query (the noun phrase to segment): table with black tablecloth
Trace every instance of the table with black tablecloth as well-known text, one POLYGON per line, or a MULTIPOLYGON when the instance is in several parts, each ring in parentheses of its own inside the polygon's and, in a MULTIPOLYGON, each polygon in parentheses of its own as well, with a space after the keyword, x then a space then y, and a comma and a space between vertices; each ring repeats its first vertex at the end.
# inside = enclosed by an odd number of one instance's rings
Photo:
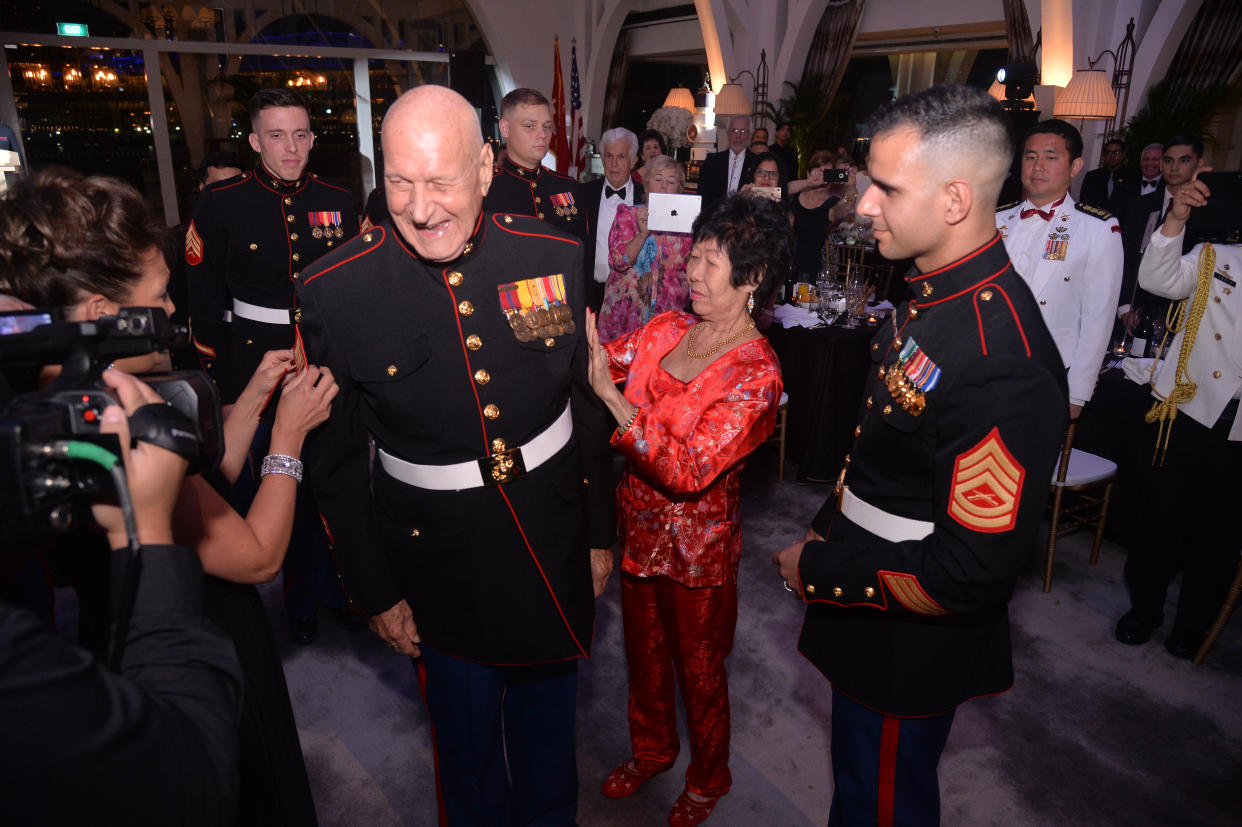
POLYGON ((775 325, 766 333, 781 362, 785 391, 789 394, 786 453, 796 464, 798 481, 830 481, 836 479, 853 439, 853 433, 870 368, 869 343, 876 331, 874 327, 861 325, 853 330, 834 325, 810 329, 799 327, 785 329, 775 325))

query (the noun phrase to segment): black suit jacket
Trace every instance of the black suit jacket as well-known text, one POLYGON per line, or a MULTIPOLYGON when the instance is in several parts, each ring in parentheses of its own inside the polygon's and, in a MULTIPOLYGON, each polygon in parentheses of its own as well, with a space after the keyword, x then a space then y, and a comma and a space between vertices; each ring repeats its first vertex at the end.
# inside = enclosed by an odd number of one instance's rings
MULTIPOLYGON (((702 164, 698 184, 698 192, 702 198, 702 208, 705 212, 713 205, 726 196, 728 189, 729 157, 730 150, 726 149, 719 152, 709 154, 702 164)), ((739 186, 750 180, 758 163, 758 156, 748 150, 745 150, 739 186)))
POLYGON ((1117 170, 1112 196, 1108 192, 1109 170, 1102 167, 1087 172, 1084 177, 1080 193, 1079 202, 1107 210, 1121 220, 1124 216, 1130 201, 1139 194, 1138 182, 1141 177, 1134 171, 1124 168, 1117 170))
MULTIPOLYGON (((1146 243, 1152 233, 1158 229, 1162 222, 1166 187, 1162 179, 1154 192, 1131 200, 1126 218, 1122 223, 1124 259, 1123 281, 1118 305, 1135 304, 1149 312, 1162 316, 1170 301, 1147 292, 1137 284, 1137 272, 1146 243)), ((1181 254, 1186 254, 1204 237, 1202 225, 1193 209, 1185 229, 1181 254)))
MULTIPOLYGON (((594 271, 600 199, 607 178, 601 178, 579 185, 580 199, 586 211, 587 219, 587 237, 584 243, 584 274, 588 304, 594 311, 598 312, 603 299, 605 285, 595 282, 593 275, 594 271)), ((632 202, 636 205, 642 203, 645 193, 643 186, 640 182, 629 179, 625 186, 634 188, 632 202)))

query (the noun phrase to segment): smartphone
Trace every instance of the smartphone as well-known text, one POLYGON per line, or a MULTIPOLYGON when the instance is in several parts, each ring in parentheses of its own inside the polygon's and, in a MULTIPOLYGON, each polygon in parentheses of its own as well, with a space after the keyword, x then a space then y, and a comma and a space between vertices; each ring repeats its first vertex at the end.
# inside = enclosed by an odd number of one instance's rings
POLYGON ((752 186, 749 192, 755 196, 766 198, 775 201, 780 201, 782 196, 782 189, 778 186, 773 187, 767 186, 752 186))
POLYGON ((822 168, 822 179, 824 183, 844 183, 848 181, 850 173, 848 169, 822 168))

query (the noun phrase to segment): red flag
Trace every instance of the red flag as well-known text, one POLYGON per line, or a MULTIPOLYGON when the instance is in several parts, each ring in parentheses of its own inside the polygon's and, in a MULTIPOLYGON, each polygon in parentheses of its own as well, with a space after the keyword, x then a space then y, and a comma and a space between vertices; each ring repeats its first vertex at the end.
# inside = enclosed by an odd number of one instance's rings
POLYGON ((554 73, 552 97, 554 134, 552 138, 551 149, 556 158, 556 170, 564 175, 567 171, 569 164, 569 153, 568 149, 565 106, 561 61, 559 53, 559 39, 554 37, 554 73))
POLYGON ((572 162, 569 168, 569 175, 577 180, 585 170, 586 157, 585 153, 586 143, 583 126, 581 94, 575 42, 571 47, 571 120, 569 148, 572 154, 572 162))

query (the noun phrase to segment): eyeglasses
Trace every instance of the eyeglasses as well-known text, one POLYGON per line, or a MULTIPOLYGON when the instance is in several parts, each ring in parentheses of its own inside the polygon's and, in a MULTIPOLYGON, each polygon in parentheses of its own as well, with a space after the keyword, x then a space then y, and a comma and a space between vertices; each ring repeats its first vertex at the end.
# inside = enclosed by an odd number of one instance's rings
POLYGON ((757 170, 753 173, 755 178, 776 178, 779 176, 779 172, 774 170, 757 170))
POLYGON ((732 128, 728 131, 734 134, 739 134, 743 135, 745 134, 749 134, 750 130, 745 128, 732 128))

